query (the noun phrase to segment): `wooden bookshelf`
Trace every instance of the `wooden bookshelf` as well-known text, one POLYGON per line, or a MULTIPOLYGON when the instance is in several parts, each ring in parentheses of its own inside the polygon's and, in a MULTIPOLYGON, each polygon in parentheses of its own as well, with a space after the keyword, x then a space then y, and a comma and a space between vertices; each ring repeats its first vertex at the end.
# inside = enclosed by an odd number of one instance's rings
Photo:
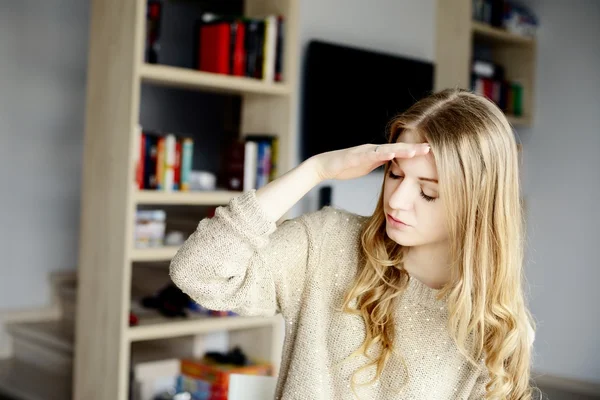
POLYGON ((450 87, 459 87, 471 89, 471 66, 473 54, 473 45, 478 44, 484 44, 490 46, 492 53, 492 61, 503 66, 505 70, 507 80, 519 82, 523 87, 523 115, 519 116, 507 115, 508 121, 516 127, 525 127, 532 126, 534 122, 536 52, 537 46, 536 39, 519 35, 476 21, 472 21, 472 0, 438 0, 437 4, 436 55, 435 89, 439 90, 450 87))
POLYGON ((259 18, 272 13, 285 16, 284 33, 283 83, 272 83, 250 78, 222 75, 163 65, 150 65, 143 62, 146 12, 146 0, 92 0, 88 66, 78 272, 78 290, 75 352, 73 398, 91 400, 124 400, 128 398, 132 344, 142 341, 155 341, 194 335, 194 343, 202 343, 205 335, 217 332, 228 332, 230 346, 242 343, 250 355, 271 361, 277 371, 281 354, 281 322, 275 318, 253 318, 235 317, 174 320, 156 316, 141 316, 139 326, 129 327, 129 313, 132 308, 131 291, 132 281, 134 264, 171 260, 178 248, 135 249, 133 243, 135 212, 138 206, 223 206, 242 192, 215 191, 205 192, 166 192, 138 190, 134 189, 136 125, 140 122, 142 85, 164 86, 195 91, 239 95, 241 100, 240 133, 269 132, 277 134, 279 139, 278 171, 280 176, 294 167, 297 140, 298 30, 298 0, 245 0, 243 7, 246 15, 259 18))

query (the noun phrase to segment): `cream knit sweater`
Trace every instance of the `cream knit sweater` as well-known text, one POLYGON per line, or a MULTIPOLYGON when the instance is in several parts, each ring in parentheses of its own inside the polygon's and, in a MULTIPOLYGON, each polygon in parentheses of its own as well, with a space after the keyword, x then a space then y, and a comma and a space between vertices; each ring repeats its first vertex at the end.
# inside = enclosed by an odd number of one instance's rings
MULTIPOLYGON (((185 292, 204 307, 217 310, 231 310, 246 316, 270 316, 281 312, 286 322, 286 331, 276 399, 355 399, 350 384, 351 374, 366 363, 366 357, 359 356, 343 361, 362 344, 366 334, 362 317, 340 312, 345 292, 352 283, 358 267, 359 233, 365 217, 331 207, 290 219, 277 226, 265 216, 253 190, 234 198, 227 206, 218 207, 214 217, 204 219, 172 260, 170 271, 173 281, 185 292)), ((476 369, 459 352, 445 329, 448 316, 445 300, 436 300, 437 291, 412 278, 399 303, 395 314, 397 355, 392 356, 381 377, 374 385, 356 387, 360 399, 483 399, 488 374, 481 359, 476 369)), ((365 382, 373 376, 374 367, 357 376, 358 382, 365 382)))

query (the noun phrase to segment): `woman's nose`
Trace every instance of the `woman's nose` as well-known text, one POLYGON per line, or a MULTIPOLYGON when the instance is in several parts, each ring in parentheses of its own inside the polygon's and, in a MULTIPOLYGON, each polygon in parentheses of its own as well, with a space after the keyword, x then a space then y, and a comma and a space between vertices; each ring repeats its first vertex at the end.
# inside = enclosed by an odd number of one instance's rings
POLYGON ((408 211, 412 210, 414 204, 415 196, 414 190, 405 181, 399 184, 392 194, 389 200, 389 206, 394 209, 408 211))

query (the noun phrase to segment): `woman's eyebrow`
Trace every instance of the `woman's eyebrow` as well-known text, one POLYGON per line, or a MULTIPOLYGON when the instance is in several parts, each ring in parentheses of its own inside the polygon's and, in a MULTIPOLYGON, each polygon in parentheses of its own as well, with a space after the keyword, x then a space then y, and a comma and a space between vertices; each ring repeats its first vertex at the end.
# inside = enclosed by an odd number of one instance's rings
MULTIPOLYGON (((418 177, 418 180, 427 182, 438 183, 438 180, 433 178, 423 177, 418 177)), ((395 158, 391 160, 392 162, 392 164, 396 165, 396 167, 400 168, 396 160, 396 158, 395 158)))

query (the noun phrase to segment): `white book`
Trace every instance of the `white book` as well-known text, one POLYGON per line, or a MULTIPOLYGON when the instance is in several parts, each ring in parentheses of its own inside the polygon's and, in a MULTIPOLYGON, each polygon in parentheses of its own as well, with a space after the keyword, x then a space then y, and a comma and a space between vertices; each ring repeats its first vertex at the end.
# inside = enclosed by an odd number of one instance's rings
POLYGON ((246 141, 245 145, 244 164, 244 173, 243 191, 245 192, 256 188, 257 174, 257 169, 258 147, 256 142, 250 141, 246 141))
POLYGON ((277 16, 273 15, 270 15, 265 18, 265 33, 264 54, 263 75, 263 79, 268 82, 274 82, 275 76, 275 69, 276 51, 278 22, 277 21, 277 16))

